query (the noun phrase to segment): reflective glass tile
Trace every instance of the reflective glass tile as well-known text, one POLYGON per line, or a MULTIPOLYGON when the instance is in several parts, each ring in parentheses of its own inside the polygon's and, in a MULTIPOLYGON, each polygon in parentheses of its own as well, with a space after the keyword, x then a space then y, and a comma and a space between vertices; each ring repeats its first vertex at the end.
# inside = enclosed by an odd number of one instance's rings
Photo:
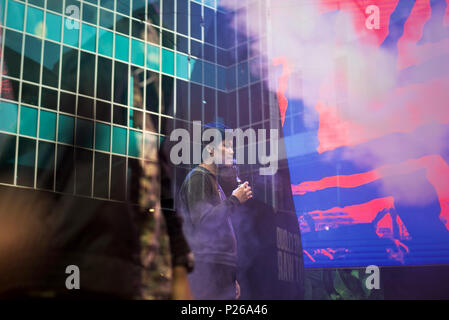
POLYGON ((21 106, 20 115, 20 130, 19 132, 20 134, 29 136, 36 137, 37 129, 37 118, 38 112, 36 108, 32 108, 24 106, 21 106))

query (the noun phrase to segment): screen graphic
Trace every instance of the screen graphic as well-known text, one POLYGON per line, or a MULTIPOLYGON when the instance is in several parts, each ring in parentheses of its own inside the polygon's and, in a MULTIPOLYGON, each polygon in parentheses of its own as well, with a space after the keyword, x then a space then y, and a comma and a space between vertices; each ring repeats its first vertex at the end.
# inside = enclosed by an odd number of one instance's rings
POLYGON ((276 89, 292 183, 291 187, 302 234, 305 267, 333 267, 379 265, 420 265, 449 263, 449 8, 447 0, 348 1, 289 2, 293 7, 279 4, 273 8, 273 16, 279 16, 279 12, 304 12, 305 20, 300 17, 287 28, 284 21, 273 19, 272 32, 284 33, 284 42, 274 40, 272 62, 276 71, 276 89))

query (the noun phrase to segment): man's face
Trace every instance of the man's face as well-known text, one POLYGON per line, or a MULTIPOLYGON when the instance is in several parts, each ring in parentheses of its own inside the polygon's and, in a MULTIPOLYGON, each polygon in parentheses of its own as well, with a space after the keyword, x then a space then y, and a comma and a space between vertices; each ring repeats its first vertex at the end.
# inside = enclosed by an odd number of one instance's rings
POLYGON ((219 158, 218 160, 217 158, 217 164, 222 164, 226 166, 232 166, 233 162, 233 156, 234 152, 233 147, 233 140, 224 140, 219 144, 217 149, 216 150, 217 154, 221 154, 221 163, 219 158))

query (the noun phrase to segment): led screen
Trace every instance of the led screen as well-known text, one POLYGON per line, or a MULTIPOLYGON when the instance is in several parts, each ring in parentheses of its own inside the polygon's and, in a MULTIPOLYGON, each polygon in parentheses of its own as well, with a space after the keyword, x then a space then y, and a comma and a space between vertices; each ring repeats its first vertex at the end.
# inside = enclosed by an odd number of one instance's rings
POLYGON ((276 71, 275 84, 291 178, 291 188, 301 231, 305 267, 334 267, 378 265, 420 265, 449 264, 449 0, 387 0, 352 1, 324 0, 320 1, 289 1, 272 5, 272 33, 279 35, 273 39, 271 60, 276 71))

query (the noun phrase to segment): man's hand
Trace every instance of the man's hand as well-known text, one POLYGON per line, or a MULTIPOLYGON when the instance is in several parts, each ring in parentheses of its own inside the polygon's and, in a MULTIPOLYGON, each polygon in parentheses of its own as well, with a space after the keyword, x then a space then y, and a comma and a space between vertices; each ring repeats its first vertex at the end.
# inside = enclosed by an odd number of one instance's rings
POLYGON ((180 266, 176 266, 173 268, 172 291, 172 299, 175 300, 193 300, 193 299, 187 277, 187 271, 185 267, 180 266))
POLYGON ((241 204, 252 198, 252 191, 250 186, 249 185, 248 181, 246 181, 231 193, 236 197, 237 197, 241 204))

